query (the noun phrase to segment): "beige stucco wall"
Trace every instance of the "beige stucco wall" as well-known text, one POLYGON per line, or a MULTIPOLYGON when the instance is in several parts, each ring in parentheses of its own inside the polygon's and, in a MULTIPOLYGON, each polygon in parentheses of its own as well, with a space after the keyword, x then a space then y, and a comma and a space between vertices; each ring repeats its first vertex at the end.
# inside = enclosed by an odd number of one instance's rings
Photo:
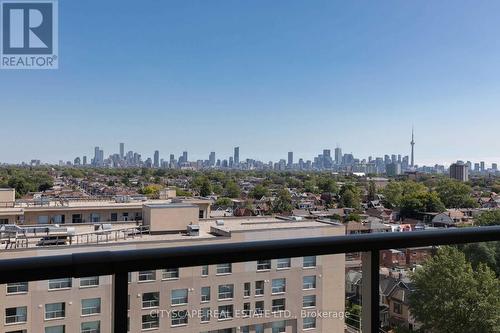
POLYGON ((146 205, 142 208, 144 212, 143 217, 143 224, 150 227, 151 232, 168 232, 185 231, 187 227, 190 223, 197 224, 199 220, 198 216, 199 212, 198 206, 194 205, 174 205, 146 205))

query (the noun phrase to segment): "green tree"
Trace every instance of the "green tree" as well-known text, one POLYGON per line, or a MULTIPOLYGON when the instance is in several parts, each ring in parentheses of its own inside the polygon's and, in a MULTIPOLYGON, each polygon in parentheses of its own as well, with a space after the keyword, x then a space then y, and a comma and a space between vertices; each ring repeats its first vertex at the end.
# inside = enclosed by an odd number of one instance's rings
POLYGON ((317 189, 314 181, 310 180, 306 180, 308 181, 304 181, 304 191, 306 192, 313 193, 317 193, 317 189))
POLYGON ((228 181, 225 185, 224 192, 224 196, 231 198, 239 198, 241 191, 239 186, 236 182, 232 181, 228 181))
POLYGON ((441 247, 436 256, 430 259, 411 276, 414 288, 409 298, 411 312, 418 322, 423 323, 423 328, 434 333, 468 333, 472 332, 485 333, 500 333, 500 282, 486 265, 481 264, 475 272, 471 265, 466 259, 464 254, 454 247, 441 247))
POLYGON ((354 221, 361 222, 361 216, 359 214, 355 213, 353 213, 349 214, 346 218, 346 221, 354 221))
POLYGON ((278 213, 287 213, 292 211, 293 209, 291 196, 288 190, 284 188, 282 188, 278 193, 278 194, 273 203, 273 212, 278 213))
POLYGON ((321 193, 334 193, 334 194, 338 193, 338 187, 335 181, 330 177, 328 176, 324 176, 326 177, 320 177, 317 181, 317 185, 321 193))
POLYGON ((176 187, 176 196, 181 197, 191 197, 194 195, 191 192, 185 189, 180 188, 176 187))
POLYGON ((249 195, 252 198, 256 199, 260 199, 264 196, 268 196, 269 192, 267 188, 260 184, 259 184, 250 190, 249 195))
POLYGON ((477 206, 477 202, 473 198, 471 195, 472 193, 472 188, 464 183, 455 180, 449 179, 441 179, 438 183, 436 190, 441 200, 447 208, 472 208, 477 206))
POLYGON ((215 203, 215 206, 227 208, 232 206, 232 202, 231 198, 223 197, 219 198, 218 198, 215 203))
POLYGON ((382 191, 387 205, 392 208, 397 207, 401 207, 402 201, 404 197, 409 196, 416 196, 428 192, 427 187, 422 184, 411 181, 393 181, 388 184, 382 191))
POLYGON ((203 179, 201 182, 199 191, 200 195, 200 196, 205 197, 210 196, 212 193, 212 186, 210 181, 207 177, 203 177, 203 179))
POLYGON ((444 205, 439 198, 435 192, 424 192, 416 194, 406 195, 402 197, 400 205, 401 211, 400 213, 402 217, 418 217, 419 213, 426 212, 443 212, 445 209, 444 205))
POLYGON ((491 211, 486 211, 480 214, 475 220, 475 224, 481 226, 487 226, 500 225, 500 210, 493 210, 491 211))
POLYGON ((489 242, 487 243, 472 243, 464 245, 462 249, 467 259, 472 265, 473 269, 478 269, 480 264, 484 264, 496 272, 497 276, 500 276, 500 262, 497 261, 497 257, 499 257, 500 253, 496 253, 500 250, 500 242, 489 242))
POLYGON ((375 183, 372 179, 368 184, 368 189, 367 189, 368 194, 367 196, 369 201, 371 201, 375 200, 376 196, 376 188, 375 183))
POLYGON ((149 198, 157 198, 159 197, 159 193, 162 188, 162 186, 157 184, 153 184, 146 186, 140 190, 140 193, 147 196, 149 198))
POLYGON ((360 209, 361 205, 361 200, 359 191, 355 185, 351 184, 345 184, 340 191, 340 197, 339 204, 341 207, 345 207, 357 209, 360 209))

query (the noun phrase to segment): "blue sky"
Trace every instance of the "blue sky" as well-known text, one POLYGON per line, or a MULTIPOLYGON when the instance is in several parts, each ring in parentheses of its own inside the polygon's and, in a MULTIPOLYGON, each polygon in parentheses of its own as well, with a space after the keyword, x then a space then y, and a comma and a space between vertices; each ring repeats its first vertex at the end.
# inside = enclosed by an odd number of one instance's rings
POLYGON ((60 69, 43 71, 0 71, 0 143, 0 162, 15 162, 37 158, 47 161, 68 160, 83 154, 91 156, 94 145, 103 146, 106 155, 118 151, 118 142, 125 142, 127 150, 136 150, 149 157, 158 148, 162 157, 188 149, 192 158, 208 158, 208 152, 214 150, 219 158, 229 155, 235 145, 241 146, 241 158, 284 159, 288 150, 294 150, 296 158, 310 159, 324 148, 332 149, 338 144, 346 151, 362 157, 387 153, 409 153, 410 127, 416 126, 416 163, 449 163, 457 159, 500 161, 500 141, 498 137, 500 82, 499 1, 353 1, 237 0, 191 1, 59 0, 59 31, 60 69))

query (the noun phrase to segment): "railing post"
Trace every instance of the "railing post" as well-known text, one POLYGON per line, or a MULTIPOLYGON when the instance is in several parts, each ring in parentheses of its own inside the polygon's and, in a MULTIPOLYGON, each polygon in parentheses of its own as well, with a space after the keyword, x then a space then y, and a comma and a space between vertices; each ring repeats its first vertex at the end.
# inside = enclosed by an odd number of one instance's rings
POLYGON ((118 272, 113 275, 113 310, 112 333, 127 333, 128 319, 128 272, 118 272))
POLYGON ((380 327, 380 314, 379 305, 380 301, 379 286, 379 250, 374 250, 370 252, 362 252, 362 311, 362 333, 379 333, 380 327))

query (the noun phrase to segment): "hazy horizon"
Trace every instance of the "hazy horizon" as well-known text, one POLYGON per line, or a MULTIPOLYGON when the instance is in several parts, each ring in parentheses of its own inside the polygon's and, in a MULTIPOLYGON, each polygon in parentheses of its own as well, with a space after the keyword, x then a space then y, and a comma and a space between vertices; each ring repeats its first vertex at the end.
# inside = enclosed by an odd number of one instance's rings
POLYGON ((458 159, 500 163, 500 140, 496 139, 500 100, 500 45, 498 41, 500 2, 472 3, 467 1, 411 2, 394 1, 364 2, 316 1, 224 1, 104 1, 59 1, 59 70, 2 71, 0 79, 2 128, 0 134, 0 163, 15 163, 36 159, 54 163, 85 155, 92 158, 94 145, 103 147, 106 156, 117 151, 119 142, 149 158, 157 148, 164 159, 188 149, 191 160, 207 159, 209 151, 217 151, 217 158, 228 158, 234 146, 241 146, 241 159, 254 158, 264 161, 284 159, 288 151, 294 151, 294 158, 312 159, 324 149, 333 149, 337 146, 359 158, 389 154, 409 155, 411 128, 415 127, 415 163, 419 165, 450 164, 458 159))

